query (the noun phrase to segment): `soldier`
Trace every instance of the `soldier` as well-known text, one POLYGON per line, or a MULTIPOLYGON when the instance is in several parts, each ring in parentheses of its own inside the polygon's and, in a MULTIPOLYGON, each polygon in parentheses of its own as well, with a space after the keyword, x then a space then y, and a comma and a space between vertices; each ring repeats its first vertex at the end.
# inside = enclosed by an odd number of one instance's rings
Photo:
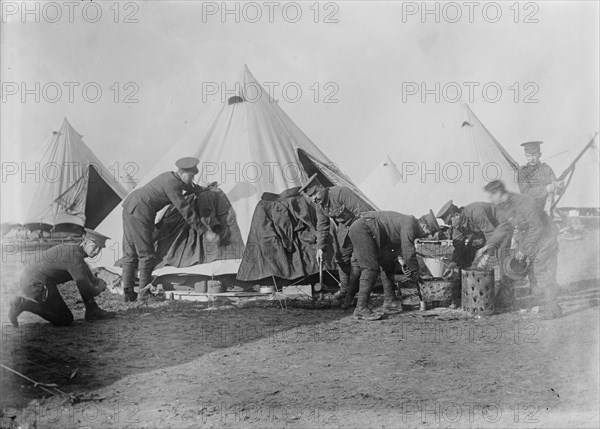
MULTIPOLYGON (((188 157, 180 159, 176 162, 178 172, 164 172, 145 185, 136 189, 126 197, 123 203, 123 227, 124 231, 123 242, 123 260, 122 264, 123 272, 122 278, 125 302, 135 301, 138 297, 134 290, 134 277, 139 264, 139 283, 140 289, 148 285, 151 281, 152 272, 156 263, 155 258, 155 248, 153 238, 156 214, 170 203, 178 210, 189 225, 202 234, 206 228, 188 200, 183 196, 184 192, 194 192, 193 181, 194 177, 199 171, 197 166, 200 161, 196 158, 188 157)), ((140 295, 139 299, 148 299, 152 293, 147 291, 140 295)))
POLYGON ((526 142, 520 145, 524 147, 527 163, 519 168, 517 177, 519 190, 521 193, 533 199, 536 205, 543 210, 549 194, 551 194, 555 191, 564 186, 563 182, 558 181, 551 167, 547 164, 540 161, 541 154, 540 145, 544 142, 536 141, 526 142))
POLYGON ((59 284, 74 280, 80 293, 86 309, 85 314, 85 321, 101 320, 115 317, 116 313, 101 310, 93 298, 98 295, 106 288, 106 283, 93 275, 85 260, 86 257, 95 257, 105 245, 108 237, 86 228, 86 234, 81 244, 72 243, 53 246, 41 254, 40 260, 31 262, 25 267, 20 279, 20 285, 23 295, 15 297, 11 302, 9 313, 9 319, 14 327, 18 327, 18 317, 24 310, 38 315, 56 326, 69 326, 73 321, 73 315, 64 301, 57 288, 59 284))
POLYGON ((425 234, 426 238, 434 240, 445 240, 447 239, 446 235, 438 223, 436 217, 430 209, 428 213, 424 215, 419 218, 419 223, 421 227, 425 234))
MULTIPOLYGON (((446 270, 445 275, 457 268, 469 268, 474 261, 477 250, 484 246, 486 242, 492 235, 499 224, 497 217, 495 206, 493 204, 484 202, 475 202, 461 208, 453 204, 453 200, 449 200, 438 212, 437 217, 442 219, 446 224, 451 226, 451 238, 453 242, 454 250, 451 261, 446 270)), ((510 239, 504 244, 503 249, 506 248, 506 244, 510 244, 510 239)))
POLYGON ((336 259, 340 281, 340 290, 333 296, 342 302, 342 308, 346 309, 350 307, 355 294, 358 289, 358 283, 360 275, 360 267, 356 258, 353 254, 353 247, 348 235, 348 227, 359 213, 373 210, 373 208, 348 187, 340 186, 324 187, 318 180, 315 173, 300 190, 315 203, 317 216, 317 262, 322 261, 324 249, 325 249, 331 221, 332 219, 337 229, 336 235, 337 243, 336 259))
POLYGON ((391 211, 372 212, 362 213, 350 226, 349 233, 361 271, 360 278, 360 287, 358 295, 358 303, 353 315, 354 319, 373 320, 379 319, 381 315, 371 311, 369 307, 369 301, 371 290, 377 279, 381 266, 384 272, 382 279, 384 290, 383 312, 398 312, 402 311, 401 303, 397 301, 394 289, 394 265, 397 255, 401 255, 405 264, 403 268, 404 274, 414 281, 418 281, 417 277, 419 269, 415 247, 415 239, 423 237, 424 233, 415 217, 391 211))
POLYGON ((517 261, 528 261, 530 274, 543 289, 546 300, 542 317, 552 319, 562 316, 562 310, 557 301, 558 289, 556 278, 558 247, 558 229, 546 213, 528 197, 508 192, 502 182, 497 180, 491 182, 484 187, 491 202, 496 205, 499 216, 502 221, 488 242, 478 253, 483 254, 497 248, 505 241, 507 236, 517 227, 518 230, 517 240, 518 244, 516 256, 517 261))

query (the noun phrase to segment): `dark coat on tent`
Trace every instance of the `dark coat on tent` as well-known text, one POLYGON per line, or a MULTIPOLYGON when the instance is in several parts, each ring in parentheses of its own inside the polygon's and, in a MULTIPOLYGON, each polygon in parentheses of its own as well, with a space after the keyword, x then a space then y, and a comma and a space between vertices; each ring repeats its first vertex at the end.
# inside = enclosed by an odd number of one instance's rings
MULTIPOLYGON (((244 281, 253 281, 273 276, 279 278, 292 280, 318 273, 319 268, 316 259, 316 244, 317 240, 316 229, 316 214, 314 206, 303 196, 298 193, 299 187, 288 190, 280 194, 264 193, 254 212, 244 255, 238 271, 237 278, 244 281)), ((332 262, 325 263, 325 268, 329 269, 333 268, 332 262)), ((325 261, 332 259, 325 256, 325 261)))
POLYGON ((531 165, 527 164, 520 167, 518 173, 518 185, 521 193, 533 199, 538 207, 544 208, 548 193, 545 186, 557 181, 556 175, 550 166, 545 163, 539 163, 535 165, 531 165))
POLYGON ((188 194, 184 197, 198 218, 210 218, 209 223, 213 231, 219 235, 221 241, 217 244, 206 240, 203 233, 198 232, 190 226, 174 206, 169 206, 155 229, 154 240, 156 251, 157 268, 168 265, 176 267, 184 267, 226 259, 239 259, 243 253, 244 247, 240 231, 235 220, 235 214, 225 193, 216 187, 206 188, 195 185, 193 193, 188 194))

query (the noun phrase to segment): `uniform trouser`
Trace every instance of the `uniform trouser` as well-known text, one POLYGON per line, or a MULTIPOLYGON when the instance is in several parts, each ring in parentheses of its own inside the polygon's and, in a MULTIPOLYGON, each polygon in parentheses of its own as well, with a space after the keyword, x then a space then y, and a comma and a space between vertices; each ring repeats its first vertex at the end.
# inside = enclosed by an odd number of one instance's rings
MULTIPOLYGON (((34 281, 32 282, 26 282, 22 284, 23 295, 31 300, 25 301, 23 310, 31 312, 38 315, 56 326, 69 326, 73 321, 73 315, 60 294, 56 285, 45 285, 40 282, 34 281)), ((100 293, 94 289, 77 286, 87 309, 96 305, 93 298, 100 293)))
POLYGON ((340 292, 353 295, 359 290, 360 267, 351 241, 347 234, 342 238, 343 242, 339 244, 337 261, 339 278, 340 278, 340 292))
POLYGON ((532 262, 530 268, 530 276, 535 280, 535 284, 543 290, 547 305, 557 304, 558 290, 558 285, 556 280, 558 248, 558 245, 554 239, 552 243, 543 244, 539 250, 532 258, 532 262))
POLYGON ((371 291, 376 281, 380 271, 380 265, 384 268, 383 282, 385 301, 392 301, 396 298, 394 290, 392 261, 393 257, 390 249, 380 248, 370 224, 374 223, 374 219, 359 218, 352 225, 349 232, 349 235, 352 242, 357 260, 361 270, 359 285, 359 291, 357 307, 367 307, 369 300, 371 291))
POLYGON ((504 264, 506 259, 513 256, 513 252, 511 250, 512 234, 507 236, 503 242, 497 250, 495 255, 499 266, 500 275, 499 284, 499 289, 495 292, 498 307, 504 307, 509 308, 513 306, 515 301, 514 286, 515 281, 509 276, 507 274, 504 268, 504 264))
POLYGON ((125 290, 132 290, 135 270, 139 267, 140 273, 140 287, 146 286, 151 280, 151 274, 154 268, 155 262, 155 250, 153 238, 154 228, 154 219, 150 220, 142 219, 124 211, 123 214, 123 286, 125 290))

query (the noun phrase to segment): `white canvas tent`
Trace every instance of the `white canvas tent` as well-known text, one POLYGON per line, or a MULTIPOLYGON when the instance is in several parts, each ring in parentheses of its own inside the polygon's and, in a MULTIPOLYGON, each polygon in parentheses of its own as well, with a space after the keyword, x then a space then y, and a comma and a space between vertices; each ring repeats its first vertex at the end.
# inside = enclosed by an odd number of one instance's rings
MULTIPOLYGON (((193 156, 200 159, 200 174, 196 177, 197 184, 206 184, 216 181, 229 198, 235 212, 237 223, 244 239, 248 236, 253 212, 264 192, 279 193, 287 189, 301 185, 315 172, 325 186, 338 185, 348 186, 360 193, 359 189, 350 180, 300 129, 285 113, 257 81, 246 66, 235 86, 237 95, 232 95, 220 106, 219 111, 208 130, 191 129, 171 150, 164 154, 159 154, 160 162, 139 182, 138 187, 165 171, 173 171, 176 160, 185 156, 193 156)), ((122 233, 122 207, 118 206, 99 227, 98 231, 112 237, 115 243, 94 265, 110 268, 119 257, 122 233)), ((213 275, 237 273, 242 253, 241 248, 239 253, 230 259, 184 268, 165 267, 155 271, 155 275, 182 273, 213 275)))
POLYGON ((382 162, 361 185, 367 194, 379 207, 420 217, 431 209, 436 213, 447 200, 452 199, 460 206, 476 201, 485 201, 485 194, 482 189, 489 181, 497 179, 503 180, 509 190, 518 192, 515 169, 518 165, 510 155, 480 121, 468 105, 464 105, 462 122, 456 123, 447 142, 438 142, 428 145, 421 143, 427 150, 423 151, 424 159, 397 159, 397 165, 390 160, 382 162))
MULTIPOLYGON (((600 208, 600 156, 598 136, 596 133, 593 143, 586 149, 581 158, 577 161, 571 175, 573 176, 567 178, 568 185, 563 196, 558 202, 557 207, 567 209, 596 209, 600 208)), ((581 148, 575 148, 570 158, 577 156, 581 148)))
POLYGON ((396 165, 392 160, 388 154, 385 159, 380 162, 360 185, 361 190, 365 193, 378 208, 382 210, 392 210, 397 211, 400 203, 397 197, 397 190, 396 185, 402 181, 402 175, 396 165))
POLYGON ((96 228, 100 223, 119 203, 127 193, 120 181, 96 156, 84 142, 81 136, 65 118, 59 131, 55 131, 34 156, 20 165, 20 182, 17 186, 19 190, 22 216, 21 222, 34 229, 43 225, 56 227, 70 225, 81 227, 96 228))

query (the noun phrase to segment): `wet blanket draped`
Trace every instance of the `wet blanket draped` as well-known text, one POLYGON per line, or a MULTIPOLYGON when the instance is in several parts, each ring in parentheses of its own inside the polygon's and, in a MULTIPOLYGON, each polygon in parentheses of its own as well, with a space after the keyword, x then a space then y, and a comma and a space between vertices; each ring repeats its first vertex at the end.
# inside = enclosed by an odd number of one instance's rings
POLYGON ((197 192, 188 195, 184 198, 189 199, 200 217, 206 219, 213 231, 219 235, 220 239, 219 243, 209 241, 205 238, 204 231, 200 232, 193 229, 173 206, 169 206, 160 221, 156 226, 154 237, 156 252, 157 268, 165 266, 184 267, 226 259, 240 259, 244 251, 244 246, 240 231, 235 218, 235 214, 227 197, 224 192, 217 188, 202 188, 198 187, 197 192))
MULTIPOLYGON (((264 193, 254 212, 246 247, 238 273, 237 278, 244 281, 254 281, 273 276, 279 278, 291 280, 318 273, 319 268, 316 259, 316 213, 315 208, 305 197, 298 193, 299 187, 287 190, 280 194, 264 193)), ((333 269, 334 265, 326 254, 324 269, 333 269)))

